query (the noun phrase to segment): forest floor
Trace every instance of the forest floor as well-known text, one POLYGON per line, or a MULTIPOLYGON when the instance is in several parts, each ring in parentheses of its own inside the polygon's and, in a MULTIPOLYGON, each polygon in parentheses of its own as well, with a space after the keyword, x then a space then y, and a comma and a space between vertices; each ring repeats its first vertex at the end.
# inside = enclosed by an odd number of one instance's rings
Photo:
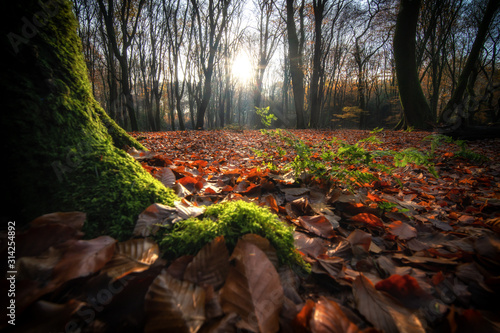
MULTIPOLYGON (((456 141, 424 132, 413 132, 342 130, 338 131, 296 130, 276 132, 216 130, 212 131, 138 132, 130 133, 150 151, 129 151, 146 169, 181 197, 187 211, 225 201, 244 200, 268 207, 285 223, 294 227, 295 246, 311 266, 311 274, 304 274, 269 266, 268 282, 251 270, 252 261, 233 255, 242 266, 249 265, 250 270, 243 274, 250 287, 244 290, 249 301, 248 309, 238 309, 254 319, 246 321, 226 312, 232 306, 221 302, 218 290, 206 289, 202 298, 197 288, 182 280, 193 261, 205 268, 211 260, 190 256, 169 264, 169 275, 160 270, 168 264, 147 266, 144 260, 135 260, 134 268, 113 270, 118 264, 112 252, 99 250, 103 262, 98 268, 124 282, 116 289, 104 288, 100 279, 82 280, 82 271, 75 272, 73 288, 65 287, 65 309, 37 303, 44 315, 58 313, 57 324, 69 322, 88 331, 111 331, 111 327, 121 327, 121 331, 135 331, 147 317, 150 321, 147 331, 159 328, 166 319, 194 332, 234 332, 237 326, 241 331, 291 332, 500 332, 500 146, 500 140, 456 141), (171 312, 165 313, 166 302, 157 298, 189 298, 190 304, 171 312), (84 282, 86 296, 106 289, 113 299, 86 298, 73 291, 84 282), (145 294, 147 299, 146 314, 142 311, 145 294), (205 312, 201 314, 197 302, 201 302, 205 312), (272 289, 259 289, 262 284, 272 289)), ((205 248, 202 258, 221 255, 219 244, 213 243, 210 252, 205 248)), ((106 249, 109 240, 101 240, 91 246, 106 249)), ((245 256, 258 255, 242 247, 238 253, 245 256)), ((273 257, 266 251, 267 259, 259 257, 261 263, 273 257)))
MULTIPOLYGON (((427 330, 451 330, 466 331, 483 327, 488 331, 499 330, 500 253, 500 140, 468 141, 460 153, 459 142, 451 140, 433 146, 432 133, 383 131, 378 133, 356 130, 334 131, 296 130, 282 136, 264 135, 259 131, 220 131, 160 133, 133 133, 135 137, 153 153, 154 157, 144 159, 143 166, 153 174, 159 174, 165 166, 171 169, 182 188, 176 187, 178 194, 199 205, 208 205, 225 200, 246 200, 268 206, 286 222, 296 227, 295 238, 297 247, 312 265, 313 277, 304 280, 299 289, 301 299, 317 300, 319 295, 331 297, 344 307, 347 318, 359 327, 366 327, 366 320, 380 330, 391 330, 391 320, 385 316, 393 317, 399 331, 418 331, 418 320, 402 319, 392 314, 394 306, 377 292, 384 291, 400 301, 404 309, 417 310, 427 330), (304 159, 322 161, 322 148, 339 149, 331 138, 339 138, 348 147, 358 144, 365 151, 390 150, 398 152, 414 148, 425 154, 434 149, 433 162, 437 178, 424 166, 410 163, 386 172, 364 163, 345 165, 344 182, 351 182, 349 190, 342 181, 332 183, 308 173, 307 163, 297 181, 287 168, 298 154, 304 159), (363 183, 349 178, 354 170, 373 174, 379 180, 363 183), (374 136, 381 141, 373 143, 359 141, 374 136), (360 320, 348 307, 363 316, 360 320), (366 280, 359 280, 360 272, 366 280), (368 280, 370 287, 362 285, 368 280), (287 135, 292 141, 283 140, 287 135)), ((301 325, 310 328, 333 323, 305 323, 312 318, 322 318, 322 314, 302 313, 306 318, 301 325)), ((302 311, 314 312, 314 304, 302 311)), ((379 163, 387 165, 389 160, 381 158, 379 163)), ((324 304, 319 311, 327 311, 324 304)))

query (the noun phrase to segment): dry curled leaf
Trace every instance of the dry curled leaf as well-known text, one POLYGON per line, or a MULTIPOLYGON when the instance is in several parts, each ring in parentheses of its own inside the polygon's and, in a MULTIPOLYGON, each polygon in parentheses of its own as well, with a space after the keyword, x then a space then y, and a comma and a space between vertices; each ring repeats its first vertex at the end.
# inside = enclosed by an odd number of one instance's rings
POLYGON ((133 239, 123 242, 117 243, 115 254, 111 260, 106 265, 101 272, 105 273, 114 280, 118 279, 130 273, 143 271, 149 268, 159 257, 159 247, 153 240, 139 238, 141 239, 133 239))
POLYGON ((171 223, 178 217, 177 211, 174 207, 170 207, 162 204, 155 203, 146 208, 138 217, 133 233, 133 236, 140 237, 147 237, 151 235, 156 233, 159 229, 159 225, 163 225, 171 223))

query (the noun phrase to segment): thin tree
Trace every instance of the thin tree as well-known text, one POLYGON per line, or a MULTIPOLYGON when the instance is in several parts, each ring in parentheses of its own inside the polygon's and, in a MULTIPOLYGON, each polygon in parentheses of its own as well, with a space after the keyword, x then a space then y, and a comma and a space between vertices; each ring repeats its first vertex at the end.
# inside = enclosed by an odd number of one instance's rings
POLYGON ((299 27, 300 39, 297 30, 295 20, 295 0, 286 0, 286 26, 288 41, 289 64, 290 68, 290 74, 292 82, 292 88, 293 92, 296 116, 296 127, 300 129, 306 127, 304 112, 305 93, 304 88, 304 75, 303 54, 305 38, 304 19, 305 0, 302 0, 298 10, 299 14, 299 27))
POLYGON ((500 7, 500 0, 489 0, 487 5, 484 11, 482 19, 479 25, 477 33, 473 44, 464 67, 462 70, 458 80, 458 84, 450 99, 441 114, 440 121, 446 123, 448 123, 452 115, 457 111, 459 116, 457 123, 453 124, 453 127, 462 127, 466 123, 461 121, 464 116, 463 111, 465 107, 463 102, 464 94, 467 88, 468 82, 473 73, 488 33, 490 25, 497 12, 500 7))
POLYGON ((311 79, 310 84, 310 127, 316 128, 320 127, 320 122, 321 111, 324 94, 324 85, 326 81, 325 74, 325 65, 331 48, 337 22, 340 17, 343 8, 345 4, 344 0, 331 1, 327 0, 313 0, 312 4, 314 17, 314 42, 311 79), (330 29, 325 37, 323 26, 325 18, 329 18, 330 29), (332 13, 331 17, 328 16, 332 13))
MULTIPOLYGON (((275 2, 274 0, 258 0, 256 4, 259 16, 257 29, 258 33, 258 46, 254 55, 257 64, 255 70, 254 81, 254 103, 255 107, 264 107, 261 105, 264 75, 271 59, 275 52, 278 45, 278 42, 282 34, 282 27, 274 17, 273 19, 275 2)), ((254 48, 250 47, 250 51, 254 48)))
POLYGON ((119 34, 115 30, 115 17, 117 16, 115 10, 115 1, 111 0, 107 0, 107 7, 103 0, 98 0, 99 7, 102 14, 111 48, 120 65, 121 71, 121 82, 122 92, 125 97, 128 114, 130 121, 131 130, 135 132, 139 130, 133 98, 130 84, 129 55, 130 50, 134 37, 136 33, 141 11, 146 0, 140 0, 135 7, 133 0, 128 0, 120 1, 121 5, 118 9, 118 16, 119 34))
POLYGON ((208 108, 212 94, 212 79, 217 55, 221 40, 231 14, 230 9, 231 0, 208 0, 208 5, 195 0, 191 0, 195 21, 197 26, 195 30, 197 43, 196 50, 199 60, 203 83, 200 97, 197 100, 196 129, 204 129, 205 114, 208 108))

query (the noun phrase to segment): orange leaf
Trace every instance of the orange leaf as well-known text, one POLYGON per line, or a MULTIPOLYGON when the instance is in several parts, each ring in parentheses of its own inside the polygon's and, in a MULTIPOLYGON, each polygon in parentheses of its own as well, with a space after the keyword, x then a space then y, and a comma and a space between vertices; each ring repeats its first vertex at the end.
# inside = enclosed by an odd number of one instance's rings
POLYGON ((381 219, 375 215, 370 213, 360 213, 350 218, 353 221, 358 222, 365 223, 371 226, 378 227, 384 227, 383 223, 381 219))
POLYGON ((407 274, 402 276, 397 274, 392 274, 389 278, 379 281, 375 286, 376 289, 380 291, 384 291, 390 294, 397 299, 404 305, 413 309, 417 309, 423 305, 427 301, 431 299, 431 295, 424 291, 420 286, 417 280, 413 277, 407 274))

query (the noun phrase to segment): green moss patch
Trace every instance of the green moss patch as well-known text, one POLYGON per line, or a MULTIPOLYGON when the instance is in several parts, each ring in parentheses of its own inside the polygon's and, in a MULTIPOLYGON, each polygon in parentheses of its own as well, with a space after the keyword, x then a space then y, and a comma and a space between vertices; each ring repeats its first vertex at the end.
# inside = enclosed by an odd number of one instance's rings
POLYGON ((108 235, 120 240, 125 240, 131 237, 138 215, 152 203, 160 203, 172 206, 178 198, 171 189, 166 188, 142 168, 136 161, 123 151, 117 149, 105 150, 95 150, 81 157, 79 164, 71 172, 67 174, 63 182, 66 188, 59 200, 59 205, 87 213, 88 222, 83 230, 87 238, 102 235, 108 235))
POLYGON ((302 270, 309 271, 308 265, 294 246, 293 228, 286 225, 274 214, 269 209, 242 201, 231 201, 208 206, 202 219, 194 218, 178 222, 170 229, 164 228, 159 242, 163 252, 171 259, 187 254, 196 254, 201 248, 219 235, 223 235, 230 250, 234 247, 239 239, 246 234, 256 234, 268 239, 277 252, 280 263, 295 267, 299 266, 302 270))

